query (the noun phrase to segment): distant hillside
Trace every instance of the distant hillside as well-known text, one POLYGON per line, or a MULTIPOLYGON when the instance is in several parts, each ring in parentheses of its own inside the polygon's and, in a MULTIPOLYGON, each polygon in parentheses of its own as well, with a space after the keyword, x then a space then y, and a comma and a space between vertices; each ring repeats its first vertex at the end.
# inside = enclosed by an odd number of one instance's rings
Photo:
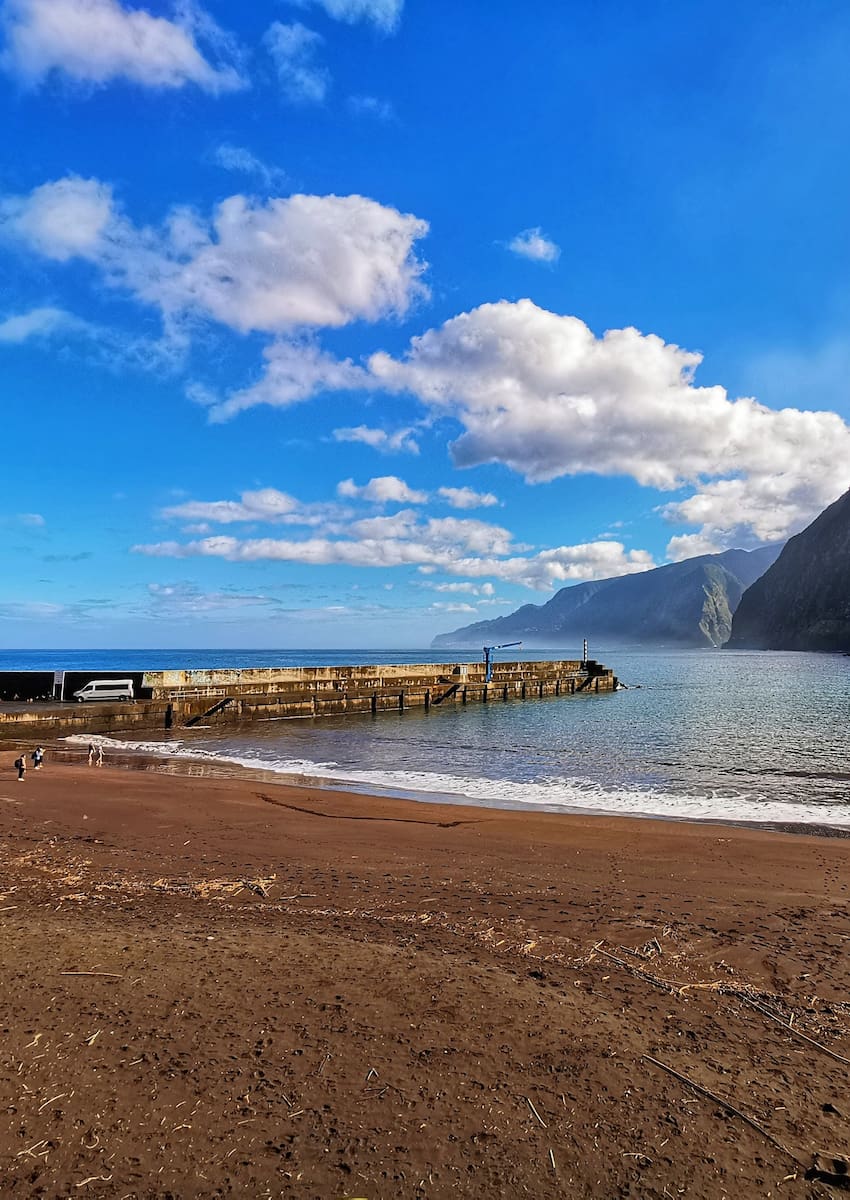
POLYGON ((729 648, 850 651, 850 492, 846 492, 803 531, 789 540, 779 557, 766 573, 747 590, 734 617, 729 648))
POLYGON ((721 646, 730 635, 733 614, 745 589, 763 574, 780 553, 779 545, 749 551, 734 549, 720 554, 703 556, 640 573, 565 587, 544 605, 525 605, 508 616, 480 622, 434 637, 432 648, 477 646, 515 640, 538 645, 578 644, 584 636, 620 643, 648 643, 693 646, 721 646))

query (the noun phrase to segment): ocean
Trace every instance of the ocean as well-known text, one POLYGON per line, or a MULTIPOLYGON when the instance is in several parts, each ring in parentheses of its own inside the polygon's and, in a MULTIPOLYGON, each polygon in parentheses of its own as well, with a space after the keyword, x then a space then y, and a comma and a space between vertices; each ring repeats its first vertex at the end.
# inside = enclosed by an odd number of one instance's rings
MULTIPOLYGON (((360 716, 274 721, 176 731, 172 734, 98 740, 170 758, 214 762, 224 769, 259 768, 286 776, 366 791, 528 810, 621 814, 686 819, 850 826, 850 658, 838 655, 720 651, 628 650, 592 646, 591 652, 629 686, 616 694, 451 707, 360 716)), ((470 660, 474 651, 169 651, 0 652, 0 669, 155 669, 185 667, 354 664, 470 660)), ((504 651, 502 658, 569 658, 572 650, 504 651)))

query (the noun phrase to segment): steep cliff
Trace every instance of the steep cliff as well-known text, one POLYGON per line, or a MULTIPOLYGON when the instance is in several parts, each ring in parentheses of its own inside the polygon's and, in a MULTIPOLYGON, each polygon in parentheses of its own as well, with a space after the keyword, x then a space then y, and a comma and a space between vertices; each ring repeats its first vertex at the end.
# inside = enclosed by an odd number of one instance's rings
POLYGON ((433 638, 433 647, 479 645, 519 639, 537 645, 577 644, 585 636, 632 644, 649 643, 693 646, 722 645, 729 636, 734 612, 745 589, 767 569, 780 551, 773 545, 749 552, 735 549, 721 554, 703 556, 640 573, 565 587, 544 605, 525 605, 508 616, 473 624, 433 638))
POLYGON ((746 591, 734 616, 728 647, 735 648, 837 651, 850 651, 850 492, 846 492, 802 532, 789 540, 776 562, 746 591))

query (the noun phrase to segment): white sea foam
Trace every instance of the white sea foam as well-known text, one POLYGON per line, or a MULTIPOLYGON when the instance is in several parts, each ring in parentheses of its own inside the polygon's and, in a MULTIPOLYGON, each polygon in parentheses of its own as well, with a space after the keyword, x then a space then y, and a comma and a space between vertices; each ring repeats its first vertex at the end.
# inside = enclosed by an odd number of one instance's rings
POLYGON ((72 735, 63 740, 72 744, 97 744, 120 751, 266 771, 295 778, 307 778, 360 790, 431 799, 449 799, 491 807, 558 812, 578 812, 672 819, 779 824, 813 824, 850 829, 850 803, 786 803, 743 792, 697 796, 650 789, 605 786, 588 779, 551 776, 533 782, 458 776, 446 773, 418 771, 375 771, 364 767, 353 769, 331 762, 226 753, 200 748, 182 741, 132 741, 97 735, 72 735))

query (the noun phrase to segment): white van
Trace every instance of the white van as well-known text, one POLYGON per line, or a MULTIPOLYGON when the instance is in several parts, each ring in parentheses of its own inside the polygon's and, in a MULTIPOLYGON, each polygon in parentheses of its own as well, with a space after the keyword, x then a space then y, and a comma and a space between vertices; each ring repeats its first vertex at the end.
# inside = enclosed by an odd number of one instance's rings
POLYGON ((114 679, 110 680, 91 680, 81 689, 73 693, 73 697, 77 702, 96 701, 134 700, 133 683, 132 679, 125 679, 119 680, 114 679))

